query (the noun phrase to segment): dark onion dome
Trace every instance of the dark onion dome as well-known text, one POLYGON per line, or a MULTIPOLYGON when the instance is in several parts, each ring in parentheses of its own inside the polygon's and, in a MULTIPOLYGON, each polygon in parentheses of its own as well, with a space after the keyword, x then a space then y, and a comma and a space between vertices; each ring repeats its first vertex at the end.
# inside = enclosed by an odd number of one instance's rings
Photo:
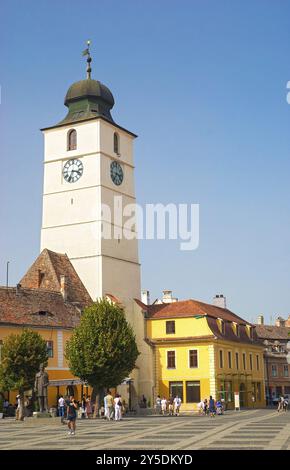
POLYGON ((114 105, 114 98, 110 90, 103 84, 99 81, 88 78, 74 83, 69 88, 66 94, 64 103, 68 108, 68 114, 58 125, 68 124, 97 117, 101 117, 114 123, 110 111, 114 105))
POLYGON ((99 81, 90 79, 87 79, 76 82, 70 86, 66 95, 64 105, 68 106, 70 102, 77 100, 81 98, 91 98, 101 100, 109 105, 111 109, 114 105, 114 98, 110 90, 103 84, 99 81))

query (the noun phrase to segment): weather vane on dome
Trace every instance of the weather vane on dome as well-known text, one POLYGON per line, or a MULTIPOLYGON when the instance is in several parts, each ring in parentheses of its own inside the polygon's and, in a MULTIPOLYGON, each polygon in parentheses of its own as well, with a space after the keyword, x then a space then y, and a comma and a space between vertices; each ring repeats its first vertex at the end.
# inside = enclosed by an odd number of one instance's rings
POLYGON ((90 51, 89 49, 91 42, 90 40, 87 41, 87 45, 88 47, 83 51, 82 55, 84 56, 88 56, 87 59, 87 70, 86 68, 87 74, 87 79, 91 79, 91 70, 92 72, 91 65, 92 59, 90 55, 90 51))

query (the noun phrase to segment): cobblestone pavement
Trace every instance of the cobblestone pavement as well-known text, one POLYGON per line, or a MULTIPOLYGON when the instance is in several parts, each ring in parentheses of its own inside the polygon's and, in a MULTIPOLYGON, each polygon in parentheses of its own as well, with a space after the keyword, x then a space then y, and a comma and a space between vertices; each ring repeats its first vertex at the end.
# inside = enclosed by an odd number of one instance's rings
POLYGON ((102 420, 77 420, 76 436, 69 436, 67 427, 59 422, 59 418, 43 419, 30 418, 23 422, 18 422, 8 418, 0 421, 0 450, 27 449, 52 449, 57 450, 61 449, 100 450, 112 449, 125 450, 131 449, 150 450, 187 450, 210 449, 267 450, 277 449, 290 450, 290 412, 282 413, 272 410, 247 410, 243 411, 228 411, 222 416, 217 416, 213 418, 186 414, 176 417, 149 416, 145 417, 131 417, 125 418, 120 422, 109 422, 102 420))

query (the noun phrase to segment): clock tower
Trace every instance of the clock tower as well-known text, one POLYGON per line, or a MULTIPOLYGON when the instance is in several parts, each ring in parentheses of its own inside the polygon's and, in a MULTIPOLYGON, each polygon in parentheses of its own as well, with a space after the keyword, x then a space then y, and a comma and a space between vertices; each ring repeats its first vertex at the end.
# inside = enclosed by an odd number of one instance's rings
POLYGON ((140 298, 140 266, 138 256, 138 243, 135 224, 126 227, 122 211, 129 204, 135 204, 133 145, 136 135, 115 123, 110 113, 115 103, 112 93, 104 84, 91 78, 91 59, 89 49, 84 52, 87 57, 87 78, 72 84, 67 92, 64 103, 68 110, 66 117, 56 125, 42 129, 44 136, 44 175, 43 212, 41 236, 41 249, 47 248, 56 252, 66 253, 91 296, 94 300, 108 293, 117 297, 126 305, 134 298, 140 298))

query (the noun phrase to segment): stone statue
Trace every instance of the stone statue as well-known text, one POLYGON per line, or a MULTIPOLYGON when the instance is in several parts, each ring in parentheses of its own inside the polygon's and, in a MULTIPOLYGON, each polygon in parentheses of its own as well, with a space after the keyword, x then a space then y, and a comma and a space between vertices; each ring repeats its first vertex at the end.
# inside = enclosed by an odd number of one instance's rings
POLYGON ((38 398, 39 408, 40 412, 47 412, 48 410, 47 393, 47 389, 49 381, 47 372, 44 369, 44 365, 42 364, 41 363, 39 372, 35 374, 35 383, 34 388, 38 398))

